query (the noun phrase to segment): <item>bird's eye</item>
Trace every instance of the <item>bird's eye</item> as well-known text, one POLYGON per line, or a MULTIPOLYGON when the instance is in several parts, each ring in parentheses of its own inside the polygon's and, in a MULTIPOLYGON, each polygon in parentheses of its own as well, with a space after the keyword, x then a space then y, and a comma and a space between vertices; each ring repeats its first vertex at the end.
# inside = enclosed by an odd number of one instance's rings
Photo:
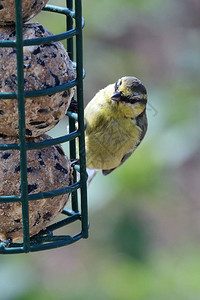
POLYGON ((134 91, 133 96, 137 97, 138 95, 139 97, 139 93, 135 92, 134 91))

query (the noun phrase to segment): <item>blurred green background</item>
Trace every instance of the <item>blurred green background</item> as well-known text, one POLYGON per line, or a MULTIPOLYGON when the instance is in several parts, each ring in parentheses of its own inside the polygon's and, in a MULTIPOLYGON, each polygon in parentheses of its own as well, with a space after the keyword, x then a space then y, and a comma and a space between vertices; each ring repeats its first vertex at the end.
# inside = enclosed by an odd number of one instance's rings
MULTIPOLYGON (((133 156, 119 169, 107 177, 98 174, 89 187, 89 201, 90 235, 88 240, 82 240, 72 245, 55 250, 24 255, 16 255, 0 256, 0 288, 2 300, 62 300, 67 299, 80 300, 84 299, 91 300, 197 300, 200 296, 200 193, 199 184, 200 162, 200 139, 199 130, 200 120, 199 83, 200 57, 200 0, 100 0, 84 0, 83 5, 83 12, 86 22, 84 33, 84 64, 87 76, 84 81, 85 103, 89 101, 99 89, 125 75, 133 75, 140 78, 148 89, 149 104, 147 109, 149 124, 148 132, 143 142, 133 156)), ((39 22, 55 34, 64 31, 64 17, 43 12, 33 19, 39 22)), ((52 1, 48 3, 65 6, 65 0, 52 1)))

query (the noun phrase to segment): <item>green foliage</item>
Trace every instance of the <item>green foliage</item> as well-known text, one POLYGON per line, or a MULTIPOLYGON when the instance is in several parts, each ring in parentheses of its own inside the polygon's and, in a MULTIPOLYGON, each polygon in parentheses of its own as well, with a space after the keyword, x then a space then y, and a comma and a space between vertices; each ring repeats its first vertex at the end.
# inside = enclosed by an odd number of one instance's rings
POLYGON ((163 250, 155 252, 151 259, 151 263, 142 263, 123 255, 107 255, 104 257, 99 253, 99 258, 102 263, 95 262, 91 257, 90 264, 84 270, 80 269, 76 276, 72 275, 66 273, 65 278, 56 279, 51 283, 41 284, 36 285, 23 296, 9 299, 22 300, 52 300, 54 299, 63 300, 67 299, 78 300, 86 299, 91 300, 99 300, 103 298, 109 300, 169 300, 187 300, 198 299, 200 291, 199 282, 199 269, 198 265, 200 258, 199 253, 199 245, 196 245, 196 250, 192 248, 185 249, 181 251, 176 251, 172 253, 167 253, 163 250))
POLYGON ((114 248, 121 253, 129 256, 138 261, 146 261, 149 250, 149 235, 150 229, 147 230, 146 223, 144 219, 138 213, 138 211, 134 211, 130 212, 130 206, 129 211, 125 210, 123 214, 120 215, 117 221, 113 232, 111 238, 112 243, 114 248))
POLYGON ((123 192, 127 194, 130 193, 130 194, 140 192, 145 193, 151 191, 156 189, 154 188, 159 188, 160 180, 160 173, 162 167, 151 152, 151 148, 145 148, 141 145, 135 152, 133 156, 121 167, 113 174, 114 179, 119 185, 123 190, 123 192))

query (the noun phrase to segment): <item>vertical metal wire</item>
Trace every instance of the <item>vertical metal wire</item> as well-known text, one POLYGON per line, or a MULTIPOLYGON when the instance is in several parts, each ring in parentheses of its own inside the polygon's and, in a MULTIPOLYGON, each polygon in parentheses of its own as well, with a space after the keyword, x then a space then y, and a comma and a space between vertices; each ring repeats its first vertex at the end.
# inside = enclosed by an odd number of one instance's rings
MULTIPOLYGON (((82 220, 82 224, 83 238, 88 238, 88 219, 87 196, 87 175, 86 171, 85 148, 84 125, 84 114, 79 113, 78 115, 79 131, 80 129, 79 146, 80 168, 80 179, 82 184, 81 191, 81 206, 82 220)), ((76 13, 75 18, 76 26, 78 30, 78 35, 76 35, 76 51, 77 69, 77 73, 78 83, 77 88, 78 110, 79 112, 84 111, 83 96, 83 65, 82 32, 82 9, 81 0, 75 0, 76 13)))
POLYGON ((29 225, 29 208, 27 196, 28 196, 27 168, 26 140, 25 135, 25 113, 24 90, 24 70, 23 65, 24 67, 23 58, 23 34, 22 11, 22 0, 15 0, 15 7, 16 29, 16 40, 17 62, 17 85, 18 89, 17 92, 18 108, 19 118, 19 130, 20 152, 20 160, 21 182, 21 197, 22 209, 23 231, 23 246, 24 252, 28 252, 30 248, 29 225))
MULTIPOLYGON (((73 37, 68 39, 67 40, 67 50, 70 58, 73 62, 73 37)), ((71 16, 67 16, 67 31, 73 28, 73 18, 72 20, 71 16)), ((73 8, 73 0, 66 0, 66 3, 67 9, 68 7, 71 11, 73 8)))
MULTIPOLYGON (((72 192, 71 196, 72 204, 72 210, 76 212, 78 212, 79 211, 78 206, 78 201, 77 190, 73 192, 72 192)), ((73 54, 74 50, 73 45, 73 37, 68 39, 67 40, 67 50, 70 58, 73 62, 73 54)), ((76 158, 76 143, 75 139, 71 141, 70 142, 70 158, 76 158)), ((70 118, 69 119, 69 132, 71 132, 75 131, 75 120, 70 118)), ((69 16, 67 16, 67 30, 69 30, 73 28, 73 19, 69 16)), ((67 0, 66 2, 67 6, 69 9, 73 9, 73 0, 67 0)), ((76 171, 74 171, 73 173, 74 183, 77 180, 76 171)))

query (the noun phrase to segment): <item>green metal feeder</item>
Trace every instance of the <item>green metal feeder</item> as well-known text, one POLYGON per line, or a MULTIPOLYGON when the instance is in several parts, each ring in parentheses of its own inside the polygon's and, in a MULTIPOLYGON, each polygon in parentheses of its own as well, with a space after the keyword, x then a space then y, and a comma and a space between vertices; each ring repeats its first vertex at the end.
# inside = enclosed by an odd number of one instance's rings
POLYGON ((70 244, 75 242, 82 238, 88 238, 87 188, 87 177, 85 159, 84 120, 83 87, 83 82, 84 74, 82 56, 82 29, 84 25, 84 20, 82 17, 82 11, 81 0, 66 0, 66 8, 50 5, 46 5, 43 9, 44 11, 62 14, 66 15, 66 32, 48 37, 23 40, 23 35, 22 30, 23 26, 22 19, 22 0, 15 0, 16 28, 16 40, 0 41, 0 47, 15 47, 17 51, 17 93, 0 93, 0 99, 18 99, 19 127, 19 144, 0 144, 0 150, 17 149, 20 153, 21 191, 20 197, 15 195, 9 196, 0 196, 0 202, 21 202, 22 206, 23 234, 23 242, 15 243, 4 241, 0 242, 0 254, 24 253, 50 249, 70 244), (38 143, 27 143, 25 136, 25 106, 24 99, 30 97, 36 97, 54 94, 68 89, 76 85, 78 104, 78 113, 66 112, 69 119, 69 125, 70 133, 56 138, 38 143), (47 44, 54 41, 59 41, 67 39, 67 50, 71 60, 74 60, 73 53, 75 54, 76 78, 69 82, 62 85, 41 90, 24 92, 23 47, 33 45, 47 44), (79 138, 79 155, 80 165, 74 167, 74 183, 70 186, 58 190, 28 195, 27 173, 27 150, 34 149, 39 149, 66 142, 70 143, 70 158, 76 158, 76 138, 79 138), (29 229, 29 201, 53 197, 71 192, 71 209, 64 209, 62 213, 63 219, 49 226, 38 234, 30 238, 29 229), (74 222, 80 222, 80 231, 73 236, 69 235, 60 235, 56 234, 56 230, 74 222), (80 172, 80 180, 77 181, 76 172, 80 172), (78 203, 78 195, 80 195, 80 209, 78 203), (78 130, 75 126, 75 122, 78 122, 78 130))

